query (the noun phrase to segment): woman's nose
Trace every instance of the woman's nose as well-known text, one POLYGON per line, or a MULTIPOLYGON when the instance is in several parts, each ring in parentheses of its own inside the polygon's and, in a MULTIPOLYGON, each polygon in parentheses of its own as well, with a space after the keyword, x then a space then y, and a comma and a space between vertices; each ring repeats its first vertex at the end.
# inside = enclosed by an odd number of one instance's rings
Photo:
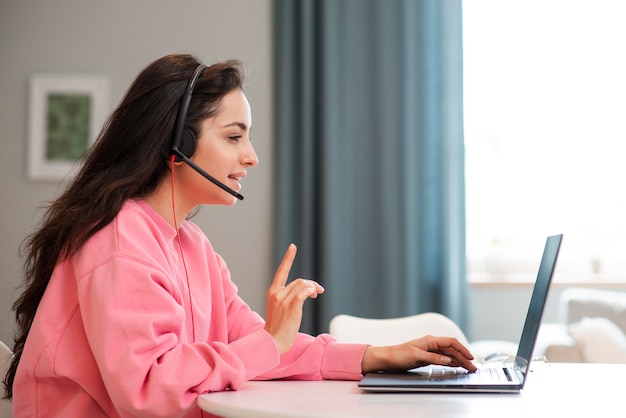
POLYGON ((244 166, 251 167, 256 166, 258 163, 258 157, 254 148, 252 144, 250 142, 249 147, 243 155, 242 157, 243 161, 242 162, 244 166))

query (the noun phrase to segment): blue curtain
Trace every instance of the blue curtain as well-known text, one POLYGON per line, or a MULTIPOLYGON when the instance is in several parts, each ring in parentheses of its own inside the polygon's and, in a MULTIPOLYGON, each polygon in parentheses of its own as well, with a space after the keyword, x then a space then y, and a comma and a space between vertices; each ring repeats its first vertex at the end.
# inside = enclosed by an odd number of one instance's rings
POLYGON ((462 110, 462 36, 460 0, 274 0, 275 49, 276 163, 275 173, 276 206, 276 266, 291 241, 300 248, 291 277, 307 277, 319 281, 327 290, 319 299, 306 302, 302 331, 317 333, 327 331, 330 319, 338 313, 384 318, 430 311, 442 312, 466 328, 464 165, 462 110))

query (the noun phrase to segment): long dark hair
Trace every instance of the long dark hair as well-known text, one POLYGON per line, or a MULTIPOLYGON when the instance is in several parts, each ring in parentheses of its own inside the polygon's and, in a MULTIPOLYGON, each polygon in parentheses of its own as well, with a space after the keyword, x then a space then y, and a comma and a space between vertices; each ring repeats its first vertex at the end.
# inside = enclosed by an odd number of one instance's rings
MULTIPOLYGON (((53 271, 58 262, 73 255, 93 235, 113 220, 128 199, 145 196, 155 191, 162 179, 169 171, 167 161, 174 124, 180 100, 194 71, 200 63, 192 55, 168 55, 156 60, 145 68, 132 83, 121 102, 108 119, 95 143, 88 153, 81 170, 60 196, 45 206, 45 212, 39 227, 23 241, 19 251, 24 257, 24 290, 13 305, 17 326, 13 350, 14 356, 4 380, 6 398, 12 398, 14 378, 30 328, 53 271)), ((221 100, 230 91, 244 88, 244 66, 239 60, 229 60, 208 67, 197 82, 188 111, 186 124, 197 136, 201 122, 219 112, 221 100)))

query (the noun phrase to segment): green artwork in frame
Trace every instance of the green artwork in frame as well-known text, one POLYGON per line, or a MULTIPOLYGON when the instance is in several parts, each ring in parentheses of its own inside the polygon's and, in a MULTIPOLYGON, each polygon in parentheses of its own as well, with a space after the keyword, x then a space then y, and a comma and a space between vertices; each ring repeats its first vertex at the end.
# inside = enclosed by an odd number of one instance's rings
POLYGON ((89 146, 91 102, 89 94, 49 94, 48 99, 48 104, 46 138, 46 160, 51 161, 73 161, 81 159, 89 146))
POLYGON ((96 137, 109 111, 109 77, 99 75, 44 74, 31 76, 30 83, 28 153, 27 158, 27 177, 33 181, 62 181, 69 180, 80 166, 86 153, 96 137))

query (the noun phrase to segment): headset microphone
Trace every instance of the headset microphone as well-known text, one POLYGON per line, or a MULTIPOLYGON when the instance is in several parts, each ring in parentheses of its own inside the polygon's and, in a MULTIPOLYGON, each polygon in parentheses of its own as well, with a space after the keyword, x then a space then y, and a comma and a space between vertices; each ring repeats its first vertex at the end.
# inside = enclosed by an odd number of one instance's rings
POLYGON ((204 177, 211 182, 222 189, 235 197, 240 200, 244 200, 243 196, 231 188, 230 188, 209 174, 201 168, 176 148, 172 148, 172 153, 174 154, 193 169, 204 177))
POLYGON ((196 145, 196 139, 194 134, 190 129, 185 127, 186 118, 193 91, 196 83, 202 73, 207 67, 201 63, 195 70, 181 99, 176 120, 170 148, 170 155, 174 156, 174 161, 178 162, 183 161, 193 169, 214 184, 235 197, 240 200, 245 199, 242 195, 227 186, 209 174, 192 161, 190 158, 194 153, 196 145))

